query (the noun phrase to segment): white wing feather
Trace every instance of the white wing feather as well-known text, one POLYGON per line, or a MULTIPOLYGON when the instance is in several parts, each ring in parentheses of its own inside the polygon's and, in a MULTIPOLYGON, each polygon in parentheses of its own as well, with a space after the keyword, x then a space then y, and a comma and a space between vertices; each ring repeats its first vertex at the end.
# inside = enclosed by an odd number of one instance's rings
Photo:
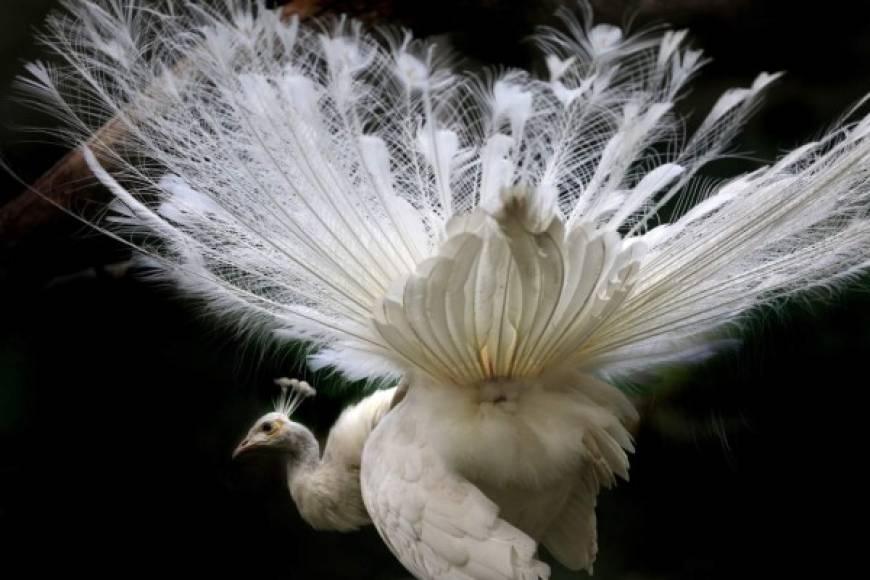
POLYGON ((557 513, 556 519, 541 537, 541 542, 553 555, 560 562, 568 568, 574 570, 587 570, 591 575, 598 550, 597 539, 597 522, 595 510, 600 486, 594 471, 590 470, 584 473, 565 502, 557 513))
POLYGON ((413 409, 405 402, 381 421, 365 445, 362 464, 361 483, 364 502, 383 539, 397 558, 420 579, 427 580, 535 580, 549 577, 549 567, 535 558, 536 541, 499 517, 499 508, 476 487, 447 466, 442 457, 427 443, 428 435, 417 430, 413 409))

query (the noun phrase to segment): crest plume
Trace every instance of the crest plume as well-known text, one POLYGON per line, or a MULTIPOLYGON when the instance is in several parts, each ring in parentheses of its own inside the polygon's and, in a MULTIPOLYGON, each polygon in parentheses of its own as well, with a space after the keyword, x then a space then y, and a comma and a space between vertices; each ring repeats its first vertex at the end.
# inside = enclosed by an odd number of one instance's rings
POLYGON ((275 402, 275 411, 284 414, 289 418, 306 398, 314 396, 316 392, 306 381, 302 381, 285 377, 275 379, 275 384, 280 387, 281 393, 275 402))

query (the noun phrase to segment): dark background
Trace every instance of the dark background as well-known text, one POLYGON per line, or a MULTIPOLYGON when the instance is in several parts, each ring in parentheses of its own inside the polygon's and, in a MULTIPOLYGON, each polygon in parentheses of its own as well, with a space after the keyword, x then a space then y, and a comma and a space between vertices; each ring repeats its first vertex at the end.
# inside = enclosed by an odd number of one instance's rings
MULTIPOLYGON (((61 216, 26 237, 0 240, 0 568, 3 578, 32 577, 45 571, 81 573, 97 578, 138 573, 376 579, 407 578, 372 531, 347 535, 313 532, 300 520, 285 489, 279 465, 230 462, 231 449, 275 394, 270 379, 284 375, 309 376, 321 393, 301 409, 300 418, 323 435, 352 391, 328 377, 307 375, 292 349, 257 350, 197 313, 197 305, 103 265, 123 261, 126 252, 61 216)), ((811 575, 831 577, 863 564, 866 512, 865 444, 867 361, 870 356, 870 278, 865 277, 829 300, 792 303, 754 317, 741 348, 692 369, 672 369, 642 385, 644 414, 629 482, 601 495, 599 507, 600 551, 595 576, 602 579, 688 579, 811 575)), ((635 26, 660 20, 691 28, 695 44, 714 57, 680 107, 702 115, 724 87, 747 85, 760 70, 786 70, 741 138, 739 148, 764 161, 818 134, 870 89, 870 10, 864 2, 824 2, 801 8, 796 2, 752 0, 646 0, 599 2, 598 18, 619 24, 635 13, 635 26)), ((547 22, 555 2, 453 0, 441 2, 344 2, 338 7, 355 13, 375 8, 377 21, 405 23, 422 35, 446 33, 471 62, 530 65, 530 46, 519 41, 537 23, 547 22)), ((55 2, 47 0, 0 0, 0 150, 6 162, 31 183, 64 152, 59 147, 31 142, 16 126, 40 121, 6 98, 23 61, 39 56, 31 41, 33 30, 55 2)), ((725 176, 757 166, 757 160, 719 162, 707 172, 725 176)), ((0 204, 23 189, 4 172, 0 176, 0 204)))

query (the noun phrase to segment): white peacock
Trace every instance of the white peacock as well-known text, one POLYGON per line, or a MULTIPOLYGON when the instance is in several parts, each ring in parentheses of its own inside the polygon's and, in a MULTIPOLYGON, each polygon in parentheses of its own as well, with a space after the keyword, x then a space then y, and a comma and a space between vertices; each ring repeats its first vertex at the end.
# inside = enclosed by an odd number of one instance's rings
MULTIPOLYGON (((136 245, 161 275, 251 333, 311 342, 313 367, 334 367, 350 378, 403 377, 408 387, 403 400, 377 422, 371 421, 346 461, 361 453, 361 474, 338 493, 354 493, 358 481, 367 513, 396 557, 420 579, 547 579, 550 569, 536 557, 539 543, 570 569, 591 569, 596 553, 595 496, 627 472, 635 408, 609 380, 668 363, 693 360, 716 349, 718 332, 740 321, 742 314, 790 294, 838 284, 866 268, 870 254, 870 117, 796 149, 771 165, 699 192, 693 179, 707 162, 720 157, 775 75, 761 74, 749 88, 725 91, 692 135, 685 137, 672 105, 703 62, 700 52, 684 47, 685 31, 656 31, 627 36, 616 26, 593 25, 586 2, 579 3, 579 17, 564 15, 567 32, 542 29, 537 38, 548 73, 544 79, 516 69, 478 77, 454 73, 432 47, 403 35, 380 41, 345 19, 317 27, 282 21, 260 3, 228 0, 218 9, 175 4, 163 8, 116 0, 68 2, 68 13, 50 19, 48 37, 63 66, 31 65, 26 85, 39 105, 60 116, 68 142, 81 143, 111 116, 125 127, 125 138, 111 146, 94 139, 83 150, 94 175, 116 196, 105 232, 136 245)), ((314 525, 353 527, 366 519, 356 503, 348 523, 325 517, 294 492, 296 502, 314 525)), ((308 450, 307 474, 316 472, 317 447, 308 450)))

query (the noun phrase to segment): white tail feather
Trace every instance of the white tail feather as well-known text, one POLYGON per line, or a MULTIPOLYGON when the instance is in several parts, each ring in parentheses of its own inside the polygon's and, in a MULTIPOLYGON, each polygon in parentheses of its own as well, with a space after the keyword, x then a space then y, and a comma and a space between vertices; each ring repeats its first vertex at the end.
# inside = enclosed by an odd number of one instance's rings
POLYGON ((512 70, 484 83, 454 74, 439 64, 431 48, 405 37, 386 47, 355 24, 339 20, 327 32, 282 21, 260 3, 228 0, 218 8, 176 7, 171 14, 133 2, 86 0, 67 4, 68 13, 51 18, 47 40, 65 63, 58 68, 34 64, 23 82, 37 105, 60 116, 68 139, 78 143, 111 117, 117 119, 126 136, 112 147, 97 141, 84 154, 95 175, 116 197, 112 226, 164 261, 164 271, 184 288, 210 299, 217 313, 270 319, 285 334, 322 344, 317 363, 338 365, 354 376, 413 369, 455 383, 535 375, 566 365, 600 372, 639 368, 698 355, 711 333, 755 306, 787 294, 832 284, 865 268, 870 260, 870 118, 791 152, 777 163, 722 185, 670 224, 659 224, 659 208, 683 193, 696 173, 724 150, 775 75, 762 74, 749 88, 729 90, 719 99, 693 136, 680 146, 673 102, 702 62, 700 52, 683 47, 685 31, 627 36, 611 25, 592 26, 586 3, 579 3, 583 19, 565 16, 567 32, 545 30, 538 36, 550 75, 546 81, 512 70), (665 141, 671 153, 646 156, 649 146, 665 141))

